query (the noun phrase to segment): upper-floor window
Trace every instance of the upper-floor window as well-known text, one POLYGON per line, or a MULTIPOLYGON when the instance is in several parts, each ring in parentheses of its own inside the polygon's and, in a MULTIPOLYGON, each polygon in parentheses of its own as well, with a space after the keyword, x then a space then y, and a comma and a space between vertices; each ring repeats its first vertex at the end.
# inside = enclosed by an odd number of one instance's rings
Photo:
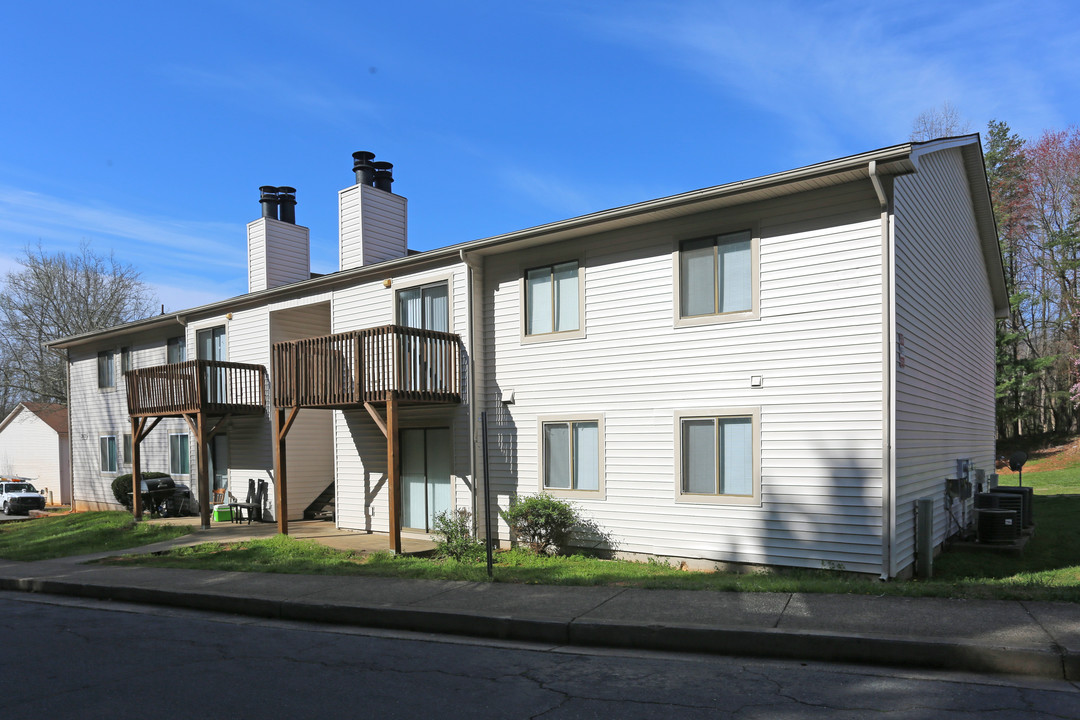
POLYGON ((115 386, 114 367, 114 351, 110 351, 97 352, 97 379, 99 388, 111 388, 115 386))
POLYGON ((570 333, 579 336, 582 327, 580 269, 578 261, 574 260, 525 270, 525 310, 524 314, 525 336, 538 336, 570 333))
POLYGON ((757 274, 755 241, 751 229, 680 242, 678 254, 679 277, 678 306, 680 319, 745 319, 756 315, 757 274))
POLYGON ((120 351, 121 359, 121 372, 124 373, 132 369, 132 356, 130 347, 122 347, 120 351))
POLYGON ((449 332, 449 295, 447 282, 438 282, 404 289, 397 291, 397 324, 408 327, 444 332, 449 332))
POLYGON ((167 362, 170 364, 182 362, 186 361, 186 340, 184 336, 178 336, 167 339, 167 362))

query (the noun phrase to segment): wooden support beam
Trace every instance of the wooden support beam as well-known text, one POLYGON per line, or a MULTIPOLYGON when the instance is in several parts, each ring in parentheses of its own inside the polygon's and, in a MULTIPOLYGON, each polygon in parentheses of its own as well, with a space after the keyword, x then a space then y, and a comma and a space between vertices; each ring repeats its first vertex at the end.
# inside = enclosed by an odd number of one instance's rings
POLYGON ((385 437, 388 435, 388 431, 386 423, 379 414, 378 411, 373 404, 369 402, 365 402, 364 407, 372 418, 375 423, 385 437))
MULTIPOLYGON (((209 458, 208 439, 205 432, 205 419, 201 413, 194 416, 195 435, 197 444, 197 480, 200 511, 201 527, 205 530, 210 528, 210 517, 211 513, 210 500, 209 458)), ((193 422, 189 419, 189 425, 193 422)))
POLYGON ((160 423, 163 418, 162 416, 157 416, 148 427, 144 427, 146 418, 145 417, 140 419, 139 427, 141 428, 137 436, 133 434, 133 443, 140 442, 147 437, 152 430, 160 423))
POLYGON ((275 510, 277 517, 278 532, 282 534, 288 534, 287 497, 286 436, 298 409, 292 408, 290 417, 286 419, 286 410, 282 408, 273 408, 272 413, 274 478, 275 510))
POLYGON ((214 438, 219 433, 224 430, 227 422, 231 416, 231 413, 227 413, 221 417, 207 433, 207 439, 208 441, 214 438))
POLYGON ((143 430, 146 418, 131 418, 132 426, 132 488, 133 516, 135 520, 142 520, 141 486, 142 475, 141 470, 141 440, 145 437, 143 430))
POLYGON ((401 554, 401 542, 400 503, 401 499, 400 476, 400 453, 398 445, 398 413, 397 400, 390 394, 387 399, 386 414, 387 460, 390 548, 395 554, 401 554))

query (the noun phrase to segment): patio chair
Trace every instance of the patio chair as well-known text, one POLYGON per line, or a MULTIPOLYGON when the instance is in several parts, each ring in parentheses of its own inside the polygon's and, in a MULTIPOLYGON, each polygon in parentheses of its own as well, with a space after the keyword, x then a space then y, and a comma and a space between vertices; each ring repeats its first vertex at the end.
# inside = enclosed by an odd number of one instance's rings
POLYGON ((246 512, 248 525, 256 515, 261 522, 262 508, 262 500, 265 494, 266 481, 259 480, 259 490, 256 489, 256 482, 254 478, 249 478, 248 491, 245 502, 233 502, 229 503, 232 523, 241 523, 246 512))

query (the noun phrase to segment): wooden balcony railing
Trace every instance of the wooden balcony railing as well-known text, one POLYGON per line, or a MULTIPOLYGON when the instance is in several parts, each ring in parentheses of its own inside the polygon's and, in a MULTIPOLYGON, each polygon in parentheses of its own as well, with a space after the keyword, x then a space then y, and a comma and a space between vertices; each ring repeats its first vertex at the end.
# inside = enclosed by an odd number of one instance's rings
POLYGON ((460 339, 456 334, 390 325, 326 336, 276 343, 272 354, 273 398, 277 407, 337 408, 361 405, 366 402, 380 402, 393 397, 399 400, 427 403, 457 403, 461 401, 460 339))
POLYGON ((206 412, 212 414, 257 414, 265 411, 265 370, 263 366, 218 361, 194 360, 185 362, 134 369, 125 373, 129 414, 133 417, 171 415, 186 413, 206 412))

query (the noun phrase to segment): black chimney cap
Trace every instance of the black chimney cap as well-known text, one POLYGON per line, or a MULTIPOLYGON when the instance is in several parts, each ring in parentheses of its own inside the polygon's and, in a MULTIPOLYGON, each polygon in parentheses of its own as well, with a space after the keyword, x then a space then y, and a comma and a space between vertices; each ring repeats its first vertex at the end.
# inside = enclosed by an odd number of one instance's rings
POLYGON ((261 186, 259 189, 261 194, 260 199, 260 203, 262 207, 262 217, 269 219, 278 219, 278 205, 279 199, 277 194, 278 188, 274 186, 261 186))

